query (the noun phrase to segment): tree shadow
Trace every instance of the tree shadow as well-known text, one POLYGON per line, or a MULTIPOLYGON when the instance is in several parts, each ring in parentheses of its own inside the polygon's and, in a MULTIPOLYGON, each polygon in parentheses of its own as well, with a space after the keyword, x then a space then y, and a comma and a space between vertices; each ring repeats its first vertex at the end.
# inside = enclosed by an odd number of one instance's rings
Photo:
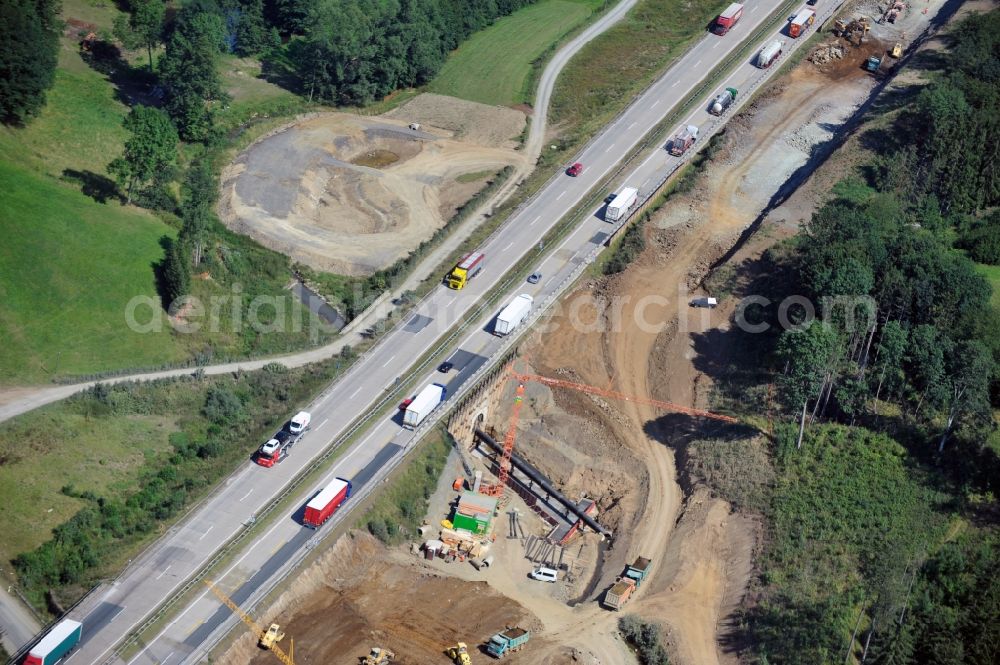
POLYGON ((304 94, 303 83, 294 66, 294 62, 302 56, 301 50, 307 47, 301 40, 297 40, 282 48, 274 49, 261 59, 261 72, 259 78, 300 96, 304 94))
POLYGON ((142 105, 158 107, 162 104, 163 94, 162 90, 157 84, 157 77, 146 67, 135 68, 124 58, 121 50, 112 42, 98 38, 80 43, 80 54, 85 63, 100 74, 114 87, 116 100, 128 106, 142 105))
POLYGON ((98 202, 103 204, 112 199, 121 200, 116 183, 107 177, 88 170, 80 171, 66 168, 62 173, 63 180, 79 185, 82 193, 98 202))
POLYGON ((165 272, 167 257, 177 241, 169 236, 164 235, 159 240, 159 244, 163 250, 163 256, 160 260, 152 262, 150 266, 154 274, 155 286, 157 292, 160 297, 161 305, 166 312, 168 312, 171 304, 168 300, 169 289, 167 287, 165 272))

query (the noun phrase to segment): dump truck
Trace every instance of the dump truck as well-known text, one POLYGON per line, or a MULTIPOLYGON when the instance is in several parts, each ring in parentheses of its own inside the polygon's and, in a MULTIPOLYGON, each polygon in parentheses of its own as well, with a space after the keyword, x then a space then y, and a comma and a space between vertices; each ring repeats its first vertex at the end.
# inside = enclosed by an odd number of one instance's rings
POLYGON ((533 297, 527 294, 520 294, 503 309, 497 317, 493 330, 494 334, 498 336, 505 336, 511 333, 521 324, 531 311, 533 303, 533 297))
POLYGON ((637 557, 634 563, 627 566, 625 571, 624 576, 635 581, 636 586, 640 586, 649 573, 651 565, 650 559, 643 557, 637 557))
POLYGON ((713 25, 712 32, 721 36, 726 34, 739 20, 743 16, 744 5, 739 3, 732 3, 717 17, 713 25))
POLYGON ((775 40, 762 47, 754 61, 755 66, 762 69, 770 67, 780 56, 782 52, 784 42, 780 40, 775 40))
POLYGON ((620 611, 648 575, 651 567, 650 559, 643 557, 637 557, 633 564, 627 565, 623 574, 617 578, 615 583, 606 591, 602 603, 608 608, 620 611))
POLYGON ((76 621, 65 619, 52 628, 35 646, 31 648, 25 660, 23 661, 24 665, 53 665, 71 651, 82 640, 82 624, 76 621))
POLYGON ((457 265, 452 270, 447 277, 447 287, 457 290, 464 288, 469 280, 481 271, 485 260, 485 255, 481 252, 477 251, 464 255, 457 265))
POLYGON ((807 7, 800 10, 792 19, 789 25, 788 32, 789 36, 796 39, 815 23, 816 14, 813 9, 807 7))
POLYGON ((699 128, 692 125, 688 125, 672 138, 669 151, 671 155, 680 156, 684 154, 694 143, 697 140, 699 128))
POLYGON ((638 189, 631 187, 627 187, 622 189, 607 206, 604 217, 605 221, 614 222, 619 220, 626 216, 629 211, 636 204, 638 193, 638 189))
POLYGON ((868 58, 865 63, 865 68, 868 72, 873 73, 877 73, 879 70, 882 62, 882 58, 878 56, 873 55, 868 58))
POLYGON ((520 650, 529 640, 531 635, 529 631, 519 627, 513 627, 495 635, 491 638, 486 647, 489 654, 497 658, 501 658, 512 652, 520 650))
POLYGON ((728 87, 721 93, 714 98, 709 108, 709 112, 714 115, 720 116, 730 107, 737 97, 738 92, 736 88, 728 87))
POLYGON ((317 528, 326 522, 343 502, 351 496, 352 486, 351 482, 345 479, 337 477, 312 498, 306 506, 303 518, 303 524, 308 527, 317 528))
POLYGON ((629 601, 637 586, 636 581, 630 578, 624 577, 619 577, 613 585, 605 592, 602 603, 605 607, 618 611, 629 601))
POLYGON ((280 624, 272 623, 267 630, 261 633, 258 643, 258 647, 267 650, 271 649, 284 638, 285 633, 280 631, 280 624))
POLYGON ((424 387, 407 406, 403 415, 403 427, 410 429, 414 429, 436 408, 444 401, 447 394, 447 388, 441 384, 435 383, 424 387))

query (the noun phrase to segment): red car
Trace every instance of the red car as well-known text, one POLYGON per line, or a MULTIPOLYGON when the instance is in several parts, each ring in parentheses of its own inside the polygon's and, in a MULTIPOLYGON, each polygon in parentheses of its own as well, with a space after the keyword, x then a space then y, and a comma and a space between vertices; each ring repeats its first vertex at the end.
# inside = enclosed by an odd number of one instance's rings
POLYGON ((400 403, 399 408, 400 411, 405 411, 409 405, 413 402, 413 397, 406 398, 400 403))
POLYGON ((567 175, 575 177, 579 175, 583 170, 583 163, 578 162, 571 165, 566 171, 567 175))

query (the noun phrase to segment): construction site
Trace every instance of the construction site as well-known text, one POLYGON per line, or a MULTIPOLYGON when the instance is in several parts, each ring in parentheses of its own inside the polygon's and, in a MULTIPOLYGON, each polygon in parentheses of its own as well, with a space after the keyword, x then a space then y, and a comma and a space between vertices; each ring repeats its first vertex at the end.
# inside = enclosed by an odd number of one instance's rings
POLYGON ((724 386, 735 349, 728 340, 736 301, 763 252, 795 233, 828 194, 830 184, 850 172, 858 147, 854 139, 837 140, 840 130, 857 122, 878 83, 894 61, 893 49, 920 34, 941 2, 914 9, 879 6, 842 23, 789 72, 769 86, 733 118, 714 155, 685 193, 672 197, 645 226, 646 249, 622 274, 582 279, 564 300, 586 320, 606 323, 581 329, 564 318, 552 319, 544 332, 528 333, 519 348, 450 413, 447 428, 454 445, 420 529, 404 547, 387 548, 364 532, 344 535, 259 615, 269 619, 235 640, 218 662, 263 665, 276 661, 256 645, 272 620, 295 641, 295 663, 482 663, 505 656, 514 664, 635 663, 637 657, 617 632, 617 618, 631 612, 661 624, 672 664, 713 665, 741 662, 734 615, 745 599, 762 541, 760 519, 713 495, 691 472, 684 446, 696 439, 738 438, 749 446, 767 446, 767 409, 748 424, 727 413, 724 386), (675 303, 677 283, 690 295, 716 297, 720 306, 688 315, 675 303), (645 312, 646 321, 660 316, 658 328, 611 324, 612 320, 634 321, 637 304, 652 296, 663 298, 662 310, 645 312), (884 60, 874 72, 867 63, 872 55, 884 60))

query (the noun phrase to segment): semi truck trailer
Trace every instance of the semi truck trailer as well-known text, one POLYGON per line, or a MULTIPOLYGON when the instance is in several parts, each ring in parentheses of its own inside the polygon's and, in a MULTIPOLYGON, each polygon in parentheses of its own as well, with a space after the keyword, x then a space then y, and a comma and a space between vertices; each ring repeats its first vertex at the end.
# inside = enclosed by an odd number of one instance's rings
POLYGON ((403 427, 410 429, 414 429, 436 408, 444 401, 448 390, 441 384, 434 383, 424 387, 406 407, 403 417, 403 427))
POLYGON ((722 36, 732 29, 743 15, 744 5, 739 3, 732 3, 717 17, 713 25, 712 30, 715 34, 722 36))
POLYGON ((485 256, 482 252, 475 251, 465 255, 453 269, 449 274, 446 281, 449 288, 457 290, 464 288, 468 281, 482 270, 485 256))
POLYGON ((341 504, 350 497, 352 488, 351 481, 338 477, 320 491, 306 506, 303 518, 303 524, 308 527, 317 528, 327 521, 341 504))
POLYGON ((498 336, 506 336, 515 330, 529 314, 532 308, 533 302, 533 298, 527 294, 520 294, 499 313, 493 328, 494 334, 498 336))
POLYGON ((688 125, 674 136, 671 142, 669 151, 671 155, 680 156, 684 154, 693 144, 697 139, 699 128, 692 125, 688 125))
POLYGON ((23 662, 26 665, 53 665, 73 649, 82 640, 82 623, 67 619, 59 623, 43 637, 41 641, 32 648, 23 662))
POLYGON ((815 21, 816 14, 813 9, 807 7, 802 9, 794 16, 789 25, 788 32, 789 36, 793 38, 797 38, 807 30, 815 21))
POLYGON ((781 55, 783 47, 783 41, 776 40, 767 44, 759 51, 754 63, 758 68, 764 69, 770 67, 773 62, 781 55))
POLYGON ((717 116, 721 116, 732 104, 735 100, 738 93, 737 89, 729 87, 714 98, 709 108, 709 112, 717 116))
POLYGON ((609 203, 605 212, 605 221, 614 222, 623 218, 635 204, 637 200, 638 191, 636 188, 626 187, 609 203))

